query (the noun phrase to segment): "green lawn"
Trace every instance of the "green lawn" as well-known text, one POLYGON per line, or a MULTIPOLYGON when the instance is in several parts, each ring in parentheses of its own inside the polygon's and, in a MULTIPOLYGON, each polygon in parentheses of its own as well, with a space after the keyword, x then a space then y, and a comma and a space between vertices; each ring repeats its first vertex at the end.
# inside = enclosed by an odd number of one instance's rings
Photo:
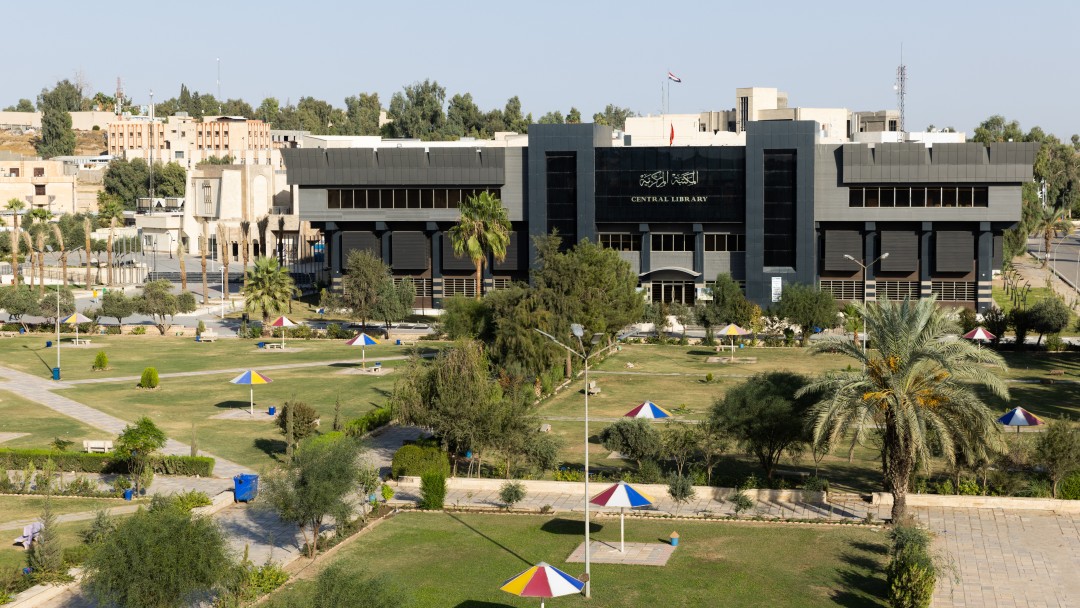
MULTIPOLYGON (((45 501, 45 497, 35 496, 9 496, 0 496, 0 523, 28 520, 36 518, 41 514, 45 501)), ((79 497, 53 497, 51 506, 53 513, 57 515, 84 512, 95 512, 102 509, 129 505, 134 503, 116 499, 85 498, 79 497)), ((133 501, 137 503, 146 501, 133 501)))
MULTIPOLYGON (((92 346, 73 347, 68 345, 68 337, 64 335, 64 345, 60 348, 63 380, 139 375, 146 366, 156 367, 161 374, 180 372, 249 367, 257 369, 261 365, 271 365, 325 361, 361 361, 361 349, 347 346, 344 340, 286 340, 290 348, 285 351, 258 349, 255 340, 224 339, 211 343, 197 343, 192 339, 147 334, 143 336, 92 336, 92 346), (103 350, 108 355, 110 370, 95 373, 91 368, 97 352, 103 350)), ((56 364, 56 347, 46 348, 45 342, 56 338, 48 334, 32 334, 13 338, 4 338, 0 350, 0 365, 46 378, 51 378, 51 370, 56 364)), ((365 348, 368 364, 383 357, 407 355, 413 348, 382 344, 365 348)))
MULTIPOLYGON (((0 543, 0 571, 5 573, 14 569, 20 569, 26 566, 27 554, 23 548, 12 544, 8 542, 0 543)), ((82 542, 78 534, 90 526, 91 520, 71 522, 58 524, 58 537, 61 545, 66 547, 78 544, 82 542)), ((8 536, 7 540, 11 540, 20 535, 22 531, 4 531, 8 536)))
MULTIPOLYGON (((693 607, 704 606, 783 606, 791 608, 837 606, 883 606, 886 539, 884 533, 856 527, 806 527, 633 520, 626 524, 627 542, 660 542, 677 529, 681 543, 665 567, 592 564, 592 600, 573 595, 549 601, 548 606, 630 607, 635 606, 693 607)), ((583 572, 583 564, 563 561, 581 541, 581 523, 558 518, 470 514, 406 513, 386 522, 331 558, 357 574, 387 577, 412 599, 415 607, 487 608, 540 605, 536 598, 518 598, 498 590, 504 581, 541 560, 577 576, 583 572)), ((292 605, 290 598, 313 589, 308 581, 294 584, 267 605, 277 608, 292 605)), ((619 531, 617 521, 601 521, 595 539, 617 542, 619 531)))
MULTIPOLYGON (((272 458, 284 450, 284 443, 274 420, 263 414, 255 420, 216 419, 211 417, 233 410, 248 410, 249 387, 229 384, 232 372, 191 377, 163 378, 158 389, 151 391, 139 389, 131 382, 80 385, 59 393, 125 420, 133 421, 141 416, 148 416, 172 438, 190 444, 193 422, 196 426, 199 448, 212 454, 258 469, 273 462, 272 458)), ((385 404, 397 376, 393 373, 371 374, 341 373, 354 367, 349 365, 266 371, 274 383, 254 387, 256 409, 263 413, 270 404, 280 407, 285 400, 303 400, 320 412, 323 430, 330 430, 336 398, 340 397, 345 421, 385 404)), ((394 363, 404 364, 398 361, 385 363, 384 367, 392 368, 394 363)))
POLYGON ((104 439, 101 432, 74 419, 60 414, 11 392, 0 390, 0 432, 28 433, 28 435, 0 443, 0 447, 27 448, 37 447, 42 448, 47 447, 54 438, 58 437, 74 441, 81 447, 82 439, 104 439))
MULTIPOLYGON (((1007 295, 1003 287, 996 285, 993 288, 993 298, 995 303, 1003 312, 1007 313, 1011 311, 1014 307, 1011 296, 1007 295)), ((1032 286, 1028 294, 1026 305, 1029 308, 1033 306, 1038 302, 1054 295, 1054 291, 1046 287, 1038 287, 1032 286)), ((1077 318, 1076 314, 1070 310, 1070 320, 1067 328, 1062 335, 1076 335, 1075 329, 1077 318)))

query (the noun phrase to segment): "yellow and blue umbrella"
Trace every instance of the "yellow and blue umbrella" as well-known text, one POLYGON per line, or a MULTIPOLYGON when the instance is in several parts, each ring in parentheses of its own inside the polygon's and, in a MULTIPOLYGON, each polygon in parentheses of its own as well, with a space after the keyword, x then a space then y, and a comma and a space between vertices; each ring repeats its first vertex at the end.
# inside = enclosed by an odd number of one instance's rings
POLYGON ((273 380, 253 370, 247 370, 235 378, 229 381, 231 383, 241 385, 249 385, 250 397, 249 413, 253 415, 253 385, 262 385, 271 383, 273 380))
POLYGON ((735 336, 742 336, 750 334, 751 332, 735 324, 728 324, 716 332, 716 336, 726 336, 731 338, 732 354, 731 361, 734 362, 734 356, 735 352, 734 343, 735 336))
MULTIPOLYGON (((70 324, 75 326, 76 332, 75 343, 78 344, 79 340, 79 334, 78 325, 82 323, 87 323, 92 320, 80 313, 76 312, 75 313, 65 318, 60 320, 60 323, 65 324, 70 324)), ((59 344, 59 338, 58 340, 58 346, 59 344)))
POLYGON ((543 562, 534 566, 504 582, 500 590, 522 597, 541 597, 541 608, 545 607, 542 599, 580 593, 584 586, 583 582, 556 568, 543 562))
POLYGON ((620 552, 625 553, 624 532, 624 512, 626 508, 644 507, 652 504, 654 500, 622 481, 601 492, 591 499, 590 503, 606 507, 620 507, 620 552))
POLYGON ((349 346, 361 346, 362 350, 362 366, 366 369, 366 345, 377 345, 381 343, 378 340, 362 332, 350 339, 345 343, 349 346))

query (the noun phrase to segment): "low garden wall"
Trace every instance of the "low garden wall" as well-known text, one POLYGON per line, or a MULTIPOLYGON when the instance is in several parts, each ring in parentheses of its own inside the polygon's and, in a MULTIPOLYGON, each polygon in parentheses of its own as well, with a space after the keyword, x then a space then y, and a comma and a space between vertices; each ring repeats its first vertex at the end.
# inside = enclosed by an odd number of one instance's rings
MULTIPOLYGON (((916 494, 907 494, 907 507, 973 508, 986 509, 1027 510, 1054 511, 1064 513, 1080 513, 1080 501, 1045 498, 957 495, 916 494)), ((872 504, 890 506, 894 503, 890 493, 875 492, 872 497, 872 504)))

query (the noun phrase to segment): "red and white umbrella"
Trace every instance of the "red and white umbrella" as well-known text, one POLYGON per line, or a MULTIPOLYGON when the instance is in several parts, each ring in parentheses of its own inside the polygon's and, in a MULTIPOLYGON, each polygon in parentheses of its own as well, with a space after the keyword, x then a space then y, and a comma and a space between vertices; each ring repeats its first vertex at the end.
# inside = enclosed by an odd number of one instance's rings
POLYGON ((984 327, 979 326, 963 335, 963 338, 970 340, 977 340, 987 342, 994 340, 996 336, 988 331, 984 327))
POLYGON ((295 327, 297 324, 293 322, 284 316, 281 316, 276 319, 269 325, 272 327, 278 327, 282 328, 282 350, 284 350, 285 342, 284 344, 285 336, 285 328, 291 327, 295 327))

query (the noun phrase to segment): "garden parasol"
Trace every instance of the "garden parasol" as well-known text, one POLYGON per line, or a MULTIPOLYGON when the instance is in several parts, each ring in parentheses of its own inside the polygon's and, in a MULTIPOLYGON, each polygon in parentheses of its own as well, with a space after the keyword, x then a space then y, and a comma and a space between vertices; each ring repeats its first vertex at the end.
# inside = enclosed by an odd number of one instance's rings
POLYGON ((249 385, 250 397, 249 413, 253 415, 253 386, 272 383, 271 379, 253 370, 247 370, 235 378, 230 381, 230 383, 241 385, 249 385))
POLYGON ((579 593, 584 586, 583 582, 556 568, 542 562, 503 582, 500 590, 522 597, 541 597, 541 608, 545 607, 543 599, 579 593))
POLYGON ((600 506, 620 508, 620 552, 625 554, 624 531, 624 514, 625 508, 632 508, 652 505, 652 499, 641 493, 625 482, 621 481, 591 499, 590 502, 600 506))
POLYGON ((269 325, 272 327, 278 327, 282 328, 282 350, 284 350, 285 342, 285 328, 290 327, 295 327, 296 323, 293 322, 286 317, 282 316, 275 320, 269 325))
POLYGON ((362 366, 366 369, 366 345, 378 345, 380 342, 374 338, 362 332, 345 343, 350 346, 361 346, 362 350, 362 366))
POLYGON ((732 353, 731 360, 733 363, 735 350, 734 345, 734 338, 737 336, 742 336, 750 334, 751 332, 734 324, 729 324, 717 331, 717 336, 726 336, 731 338, 732 353))
POLYGON ((1043 420, 1037 416, 1029 412, 1022 407, 1016 407, 998 419, 998 422, 1006 426, 1015 426, 1017 429, 1018 434, 1021 426, 1036 426, 1046 424, 1043 420))
POLYGON ((624 415, 626 417, 635 418, 656 419, 667 418, 671 416, 670 412, 650 401, 645 401, 634 408, 624 415))
POLYGON ((988 331, 984 327, 979 326, 963 335, 963 338, 970 340, 975 340, 987 342, 994 340, 996 336, 988 331))
POLYGON ((79 332, 78 325, 82 323, 87 323, 92 321, 81 313, 75 312, 75 313, 59 321, 64 324, 71 324, 75 326, 76 331, 75 344, 78 344, 79 340, 79 332))

